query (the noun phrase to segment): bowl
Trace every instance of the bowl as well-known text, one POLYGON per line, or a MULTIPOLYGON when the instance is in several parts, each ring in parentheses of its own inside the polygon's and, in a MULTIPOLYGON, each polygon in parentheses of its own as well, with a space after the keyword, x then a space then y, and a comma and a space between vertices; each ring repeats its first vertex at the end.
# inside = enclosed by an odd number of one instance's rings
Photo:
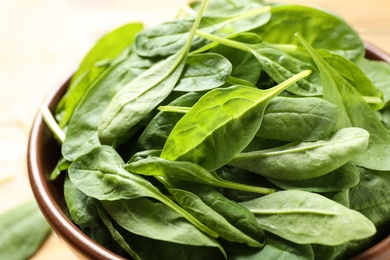
MULTIPOLYGON (((60 177, 53 181, 50 180, 50 173, 54 168, 60 156, 60 148, 49 129, 45 124, 39 112, 35 119, 30 133, 28 145, 27 158, 28 173, 31 187, 36 200, 43 214, 57 235, 62 239, 78 258, 83 259, 123 259, 123 258, 98 244, 87 236, 71 221, 65 202, 63 194, 63 183, 64 179, 60 177)), ((354 258, 356 260, 370 259, 373 260, 381 260, 390 259, 390 235, 377 244, 354 258)), ((52 112, 61 98, 66 92, 70 80, 69 78, 50 93, 43 102, 52 112)), ((385 53, 371 44, 365 42, 366 52, 366 57, 373 60, 380 60, 390 63, 390 56, 385 53)))

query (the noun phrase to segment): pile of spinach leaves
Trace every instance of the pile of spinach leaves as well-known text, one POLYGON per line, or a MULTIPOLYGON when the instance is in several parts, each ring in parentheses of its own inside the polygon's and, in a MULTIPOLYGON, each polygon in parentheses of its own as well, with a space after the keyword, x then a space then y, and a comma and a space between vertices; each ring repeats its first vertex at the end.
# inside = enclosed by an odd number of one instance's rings
POLYGON ((104 36, 87 55, 72 79, 67 93, 58 105, 54 115, 58 123, 48 120, 51 114, 45 113, 45 118, 62 146, 62 155, 51 178, 65 174, 64 194, 71 218, 84 233, 113 252, 128 258, 143 259, 343 259, 357 254, 383 239, 390 224, 390 148, 388 96, 390 80, 390 66, 380 61, 368 61, 365 57, 365 48, 358 34, 339 17, 325 11, 303 6, 264 3, 259 0, 205 0, 191 2, 176 18, 145 30, 140 23, 128 24, 104 36))

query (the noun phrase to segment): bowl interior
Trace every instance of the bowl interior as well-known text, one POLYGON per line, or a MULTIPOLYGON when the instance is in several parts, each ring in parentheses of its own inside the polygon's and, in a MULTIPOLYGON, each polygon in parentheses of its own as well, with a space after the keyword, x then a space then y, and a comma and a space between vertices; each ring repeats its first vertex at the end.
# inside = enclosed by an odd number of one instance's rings
MULTIPOLYGON (((42 212, 53 229, 75 254, 78 257, 82 259, 123 259, 123 258, 101 246, 85 235, 81 231, 70 219, 63 195, 63 183, 64 179, 60 177, 53 181, 50 180, 50 175, 60 157, 60 147, 54 139, 50 131, 43 121, 42 116, 38 113, 35 119, 30 135, 27 154, 28 172, 33 193, 42 212)), ((355 257, 354 259, 390 259, 390 235, 382 241, 366 251, 355 257)), ((69 78, 63 84, 59 86, 50 93, 43 103, 48 106, 51 111, 54 111, 56 105, 65 93, 69 83, 69 78)), ((366 57, 373 60, 381 60, 390 63, 390 56, 369 43, 365 43, 366 51, 366 57)))

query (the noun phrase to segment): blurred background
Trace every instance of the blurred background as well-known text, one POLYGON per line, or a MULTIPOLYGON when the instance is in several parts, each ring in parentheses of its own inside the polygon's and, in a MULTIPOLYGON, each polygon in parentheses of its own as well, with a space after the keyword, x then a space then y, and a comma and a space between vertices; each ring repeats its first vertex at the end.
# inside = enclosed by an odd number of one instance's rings
MULTIPOLYGON (((142 21, 147 27, 175 16, 180 5, 188 1, 180 0, 27 0, 0 0, 0 213, 5 211, 32 197, 26 171, 26 151, 29 131, 40 104, 50 90, 62 82, 76 67, 88 50, 101 35, 116 27, 132 21, 142 21)), ((305 0, 285 0, 285 2, 310 5, 327 9, 341 16, 356 29, 363 39, 390 53, 390 1, 376 0, 358 2, 349 0, 335 1, 305 0)), ((53 235, 33 259, 76 259, 56 236, 53 235)))

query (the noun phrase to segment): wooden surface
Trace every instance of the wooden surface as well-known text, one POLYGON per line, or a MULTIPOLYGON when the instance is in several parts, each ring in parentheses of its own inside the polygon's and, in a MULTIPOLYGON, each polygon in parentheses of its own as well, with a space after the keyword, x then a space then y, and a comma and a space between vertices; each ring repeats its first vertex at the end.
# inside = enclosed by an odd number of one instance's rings
MULTIPOLYGON (((0 0, 0 149, 0 213, 5 211, 32 197, 28 181, 26 167, 26 150, 29 130, 40 103, 51 89, 68 75, 82 58, 85 53, 100 35, 111 29, 130 21, 142 21, 148 26, 166 20, 174 15, 179 5, 187 1, 177 0, 66 0, 11 0, 0 0)), ((287 0, 283 2, 310 5, 327 9, 340 15, 357 30, 363 39, 390 53, 390 1, 382 0, 361 1, 343 0, 335 1, 305 0, 287 0)), ((77 259, 56 236, 53 234, 33 259, 77 259)))

